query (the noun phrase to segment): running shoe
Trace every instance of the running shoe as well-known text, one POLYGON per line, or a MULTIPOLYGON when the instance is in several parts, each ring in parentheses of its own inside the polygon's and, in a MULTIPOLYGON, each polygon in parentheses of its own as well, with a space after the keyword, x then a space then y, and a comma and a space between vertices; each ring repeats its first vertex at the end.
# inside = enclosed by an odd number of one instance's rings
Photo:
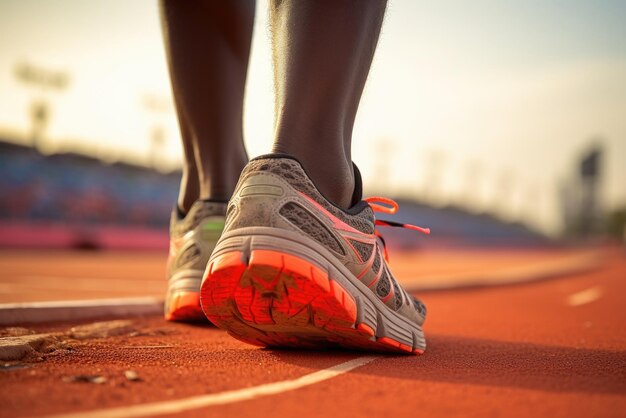
POLYGON ((187 214, 183 215, 177 207, 171 215, 170 228, 170 249, 166 268, 167 272, 168 286, 165 299, 164 315, 167 320, 178 321, 197 321, 206 320, 201 308, 199 298, 200 286, 207 263, 224 227, 226 203, 200 200, 194 203, 187 214))
POLYGON ((342 210, 327 200, 317 189, 299 162, 290 156, 277 154, 262 156, 250 161, 243 171, 227 212, 225 229, 208 263, 201 289, 201 305, 209 320, 239 340, 259 346, 288 347, 317 349, 330 346, 341 346, 347 348, 420 354, 426 349, 422 327, 426 314, 425 305, 407 293, 398 283, 388 267, 384 243, 374 226, 403 226, 428 232, 418 227, 375 220, 374 211, 393 213, 398 207, 393 201, 381 198, 361 200, 362 182, 356 165, 354 204, 349 210, 342 210))

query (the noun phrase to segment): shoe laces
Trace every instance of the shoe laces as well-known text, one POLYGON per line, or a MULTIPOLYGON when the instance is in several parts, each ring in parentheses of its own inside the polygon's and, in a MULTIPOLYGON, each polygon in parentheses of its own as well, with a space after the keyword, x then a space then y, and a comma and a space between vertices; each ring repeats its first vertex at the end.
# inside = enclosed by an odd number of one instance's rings
MULTIPOLYGON (((396 214, 400 206, 394 200, 387 198, 378 196, 375 196, 364 199, 370 206, 374 212, 389 214, 396 214)), ((421 227, 416 225, 383 220, 375 219, 375 226, 396 227, 418 231, 426 235, 430 234, 430 228, 421 227)), ((383 237, 378 230, 375 230, 375 234, 381 241, 383 245, 385 259, 389 261, 388 253, 384 238, 383 237)))

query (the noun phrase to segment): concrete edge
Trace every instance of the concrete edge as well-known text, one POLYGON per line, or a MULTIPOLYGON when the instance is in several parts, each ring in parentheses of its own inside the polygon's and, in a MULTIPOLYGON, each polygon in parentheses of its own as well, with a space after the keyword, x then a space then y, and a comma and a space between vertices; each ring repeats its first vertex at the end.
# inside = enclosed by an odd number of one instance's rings
POLYGON ((105 317, 115 317, 149 315, 163 313, 163 299, 148 297, 102 299, 20 303, 0 304, 0 325, 8 325, 24 323, 41 323, 91 319, 105 317))

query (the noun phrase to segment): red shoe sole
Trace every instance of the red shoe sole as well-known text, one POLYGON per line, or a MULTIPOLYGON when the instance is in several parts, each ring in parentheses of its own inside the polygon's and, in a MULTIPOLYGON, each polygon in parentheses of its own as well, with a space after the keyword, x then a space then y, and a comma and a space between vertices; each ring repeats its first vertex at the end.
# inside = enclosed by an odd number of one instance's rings
POLYGON ((259 346, 289 347, 314 349, 337 346, 355 349, 421 354, 423 350, 416 349, 386 337, 376 337, 374 329, 366 324, 357 322, 357 305, 354 298, 341 285, 329 278, 327 273, 315 265, 296 256, 272 250, 252 250, 248 261, 239 250, 225 253, 210 262, 207 276, 202 284, 200 298, 201 306, 209 320, 239 340, 259 346))
POLYGON ((164 314, 166 320, 173 321, 189 322, 202 321, 206 321, 206 318, 200 304, 200 292, 182 291, 177 291, 168 295, 168 301, 166 304, 167 308, 164 314))

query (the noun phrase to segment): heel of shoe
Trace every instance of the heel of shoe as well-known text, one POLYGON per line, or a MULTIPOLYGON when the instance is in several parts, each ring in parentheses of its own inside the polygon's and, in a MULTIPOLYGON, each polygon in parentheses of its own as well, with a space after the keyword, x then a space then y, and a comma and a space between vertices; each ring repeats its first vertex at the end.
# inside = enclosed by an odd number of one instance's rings
POLYGON ((189 322, 202 321, 207 321, 200 304, 200 285, 202 277, 202 272, 187 273, 178 277, 174 277, 169 280, 168 288, 165 299, 164 308, 164 316, 166 320, 171 321, 189 322))
POLYGON ((201 290, 201 303, 206 316, 219 327, 225 329, 238 339, 257 345, 285 345, 302 346, 303 341, 296 338, 296 334, 323 335, 328 332, 354 331, 357 318, 356 303, 350 294, 328 277, 327 273, 317 266, 299 257, 273 250, 251 250, 249 259, 240 251, 224 253, 210 262, 201 290))
POLYGON ((276 250, 257 250, 250 251, 249 257, 241 251, 224 252, 210 261, 201 289, 201 304, 207 318, 217 326, 224 329, 232 336, 242 341, 259 346, 275 346, 317 349, 330 346, 342 346, 347 348, 420 354, 422 350, 417 350, 386 337, 377 337, 373 328, 360 320, 359 303, 350 293, 328 275, 325 270, 303 258, 276 250))
POLYGON ((206 319, 202 310, 200 303, 200 292, 180 291, 173 292, 167 296, 166 306, 164 308, 164 318, 169 321, 185 322, 202 321, 206 319))

